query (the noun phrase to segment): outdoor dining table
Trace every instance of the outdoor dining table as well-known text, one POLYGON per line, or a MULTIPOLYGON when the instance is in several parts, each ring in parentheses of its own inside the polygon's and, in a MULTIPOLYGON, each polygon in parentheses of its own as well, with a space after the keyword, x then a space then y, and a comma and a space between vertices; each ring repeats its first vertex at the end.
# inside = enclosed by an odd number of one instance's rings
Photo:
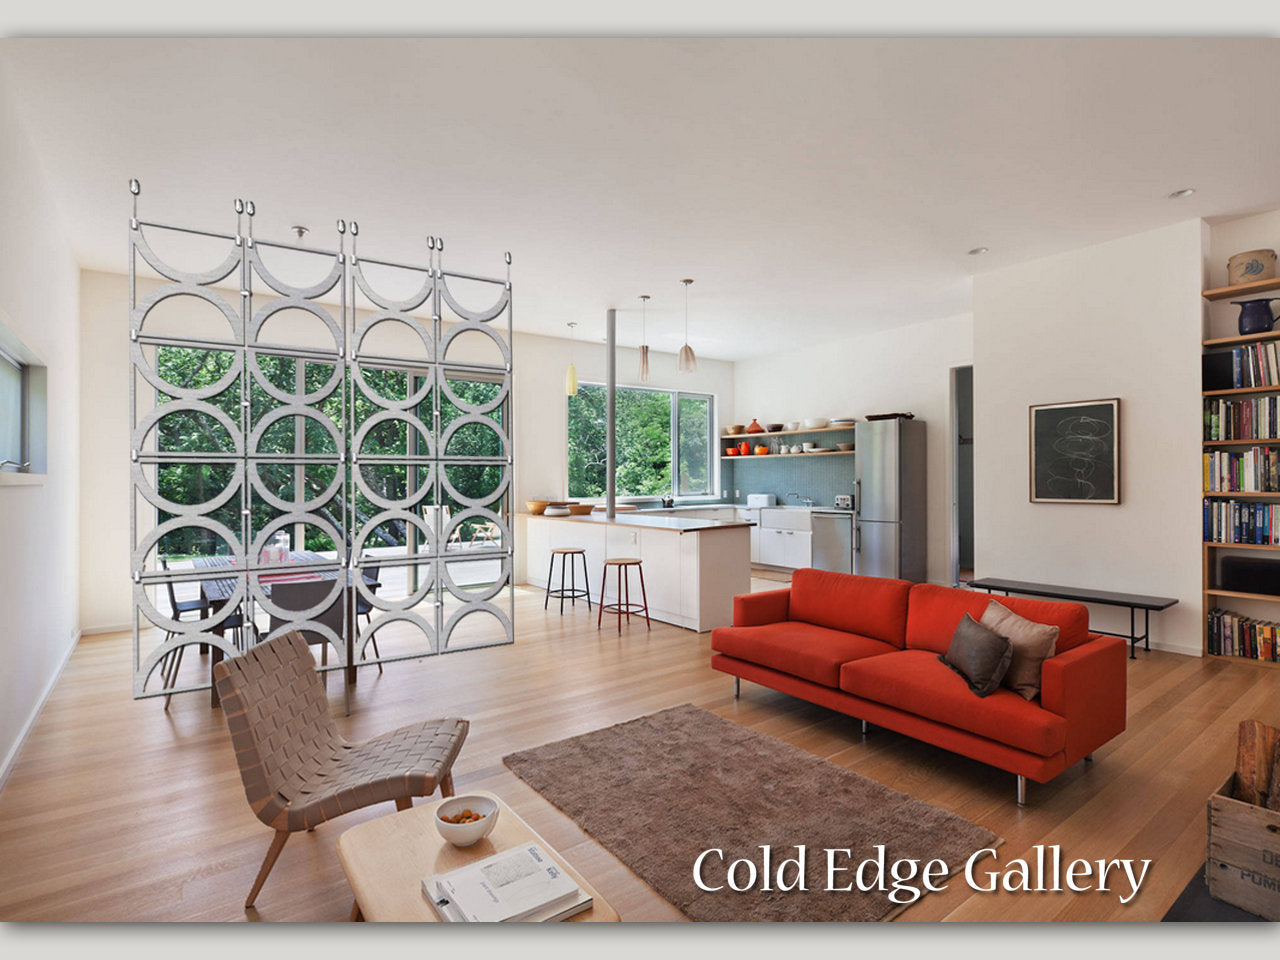
MULTIPOLYGON (((260 574, 259 581, 262 592, 270 597, 272 583, 308 580, 336 580, 341 571, 333 569, 305 569, 260 574)), ((201 582, 202 596, 212 609, 221 606, 234 597, 238 586, 238 578, 233 576, 205 580, 201 582)), ((347 603, 347 631, 345 675, 348 684, 355 684, 357 676, 354 655, 356 625, 354 613, 355 603, 347 603)), ((225 569, 235 567, 234 558, 223 556, 208 556, 193 558, 193 566, 199 569, 225 569)), ((311 551, 291 551, 288 555, 290 562, 312 562, 333 563, 337 561, 311 551)), ((222 659, 222 651, 216 644, 212 650, 210 669, 222 659)), ((211 706, 218 707, 221 701, 211 679, 211 706)), ((365 583, 372 584, 378 582, 365 575, 365 583)), ((224 630, 219 626, 212 629, 221 636, 224 630)), ((348 586, 351 582, 351 572, 347 570, 348 586)))

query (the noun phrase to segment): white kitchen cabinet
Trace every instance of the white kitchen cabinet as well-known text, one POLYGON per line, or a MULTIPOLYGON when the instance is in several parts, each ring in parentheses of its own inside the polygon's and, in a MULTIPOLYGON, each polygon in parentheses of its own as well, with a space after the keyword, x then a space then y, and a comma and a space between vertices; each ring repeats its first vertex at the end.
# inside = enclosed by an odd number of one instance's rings
POLYGON ((812 534, 808 532, 765 527, 759 529, 759 562, 768 565, 796 569, 811 566, 811 544, 812 534))
POLYGON ((762 563, 760 541, 760 509, 740 508, 734 509, 734 514, 732 518, 740 522, 746 522, 756 524, 750 528, 750 548, 751 552, 750 559, 753 564, 762 563))

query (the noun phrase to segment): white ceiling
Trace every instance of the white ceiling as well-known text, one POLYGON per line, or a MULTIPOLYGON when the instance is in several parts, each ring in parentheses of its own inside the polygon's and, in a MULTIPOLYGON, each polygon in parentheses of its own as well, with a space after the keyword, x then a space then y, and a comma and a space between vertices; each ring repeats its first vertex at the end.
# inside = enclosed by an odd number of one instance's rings
POLYGON ((1280 126, 1273 121, 1280 47, 1276 40, 458 39, 373 40, 11 39, 0 41, 0 70, 59 204, 58 215, 84 267, 125 271, 130 176, 142 180, 142 218, 231 232, 237 196, 256 201, 256 235, 285 240, 296 222, 310 226, 309 243, 332 244, 335 219, 359 220, 363 255, 420 261, 428 234, 446 238, 446 268, 500 276, 503 251, 512 251, 517 328, 558 337, 576 320, 579 338, 603 337, 605 308, 619 308, 622 343, 639 344, 639 294, 649 293, 649 343, 674 353, 683 338, 683 277, 690 277, 690 341, 700 356, 736 359, 781 351, 798 344, 968 312, 971 274, 1191 218, 1235 215, 1280 205, 1280 126), (1198 192, 1179 202, 1165 195, 1186 185, 1198 192), (979 259, 965 253, 979 244, 991 249, 979 259))

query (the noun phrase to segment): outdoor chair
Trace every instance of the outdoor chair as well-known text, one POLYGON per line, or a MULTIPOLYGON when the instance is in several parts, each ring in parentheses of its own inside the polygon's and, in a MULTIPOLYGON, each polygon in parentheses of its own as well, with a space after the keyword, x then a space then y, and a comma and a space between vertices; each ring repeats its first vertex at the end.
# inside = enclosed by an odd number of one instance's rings
POLYGON ((363 742, 347 742, 338 731, 307 643, 295 630, 215 664, 213 673, 249 805, 261 821, 276 831, 244 906, 250 908, 291 833, 311 829, 342 814, 379 802, 394 801, 398 810, 410 808, 413 796, 429 797, 438 787, 443 797, 454 795, 451 768, 469 731, 469 721, 459 718, 434 719, 412 724, 363 742))

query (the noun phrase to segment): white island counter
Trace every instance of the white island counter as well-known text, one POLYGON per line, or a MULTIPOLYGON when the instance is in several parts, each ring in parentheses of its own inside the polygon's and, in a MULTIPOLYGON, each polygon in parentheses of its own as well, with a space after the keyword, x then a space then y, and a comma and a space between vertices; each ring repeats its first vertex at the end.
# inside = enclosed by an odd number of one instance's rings
MULTIPOLYGON (((599 600, 604 560, 631 556, 642 561, 650 618, 700 632, 732 623, 732 597, 750 591, 750 522, 636 513, 620 513, 611 521, 601 514, 577 517, 550 517, 522 514, 517 517, 523 531, 528 583, 545 590, 552 548, 580 547, 585 550, 593 605, 599 600)), ((604 589, 607 602, 616 602, 616 570, 604 589)), ((631 602, 640 601, 639 578, 631 571, 631 602)), ((559 561, 555 569, 555 586, 559 586, 559 561)), ((581 587, 581 559, 577 560, 578 580, 581 587)))

